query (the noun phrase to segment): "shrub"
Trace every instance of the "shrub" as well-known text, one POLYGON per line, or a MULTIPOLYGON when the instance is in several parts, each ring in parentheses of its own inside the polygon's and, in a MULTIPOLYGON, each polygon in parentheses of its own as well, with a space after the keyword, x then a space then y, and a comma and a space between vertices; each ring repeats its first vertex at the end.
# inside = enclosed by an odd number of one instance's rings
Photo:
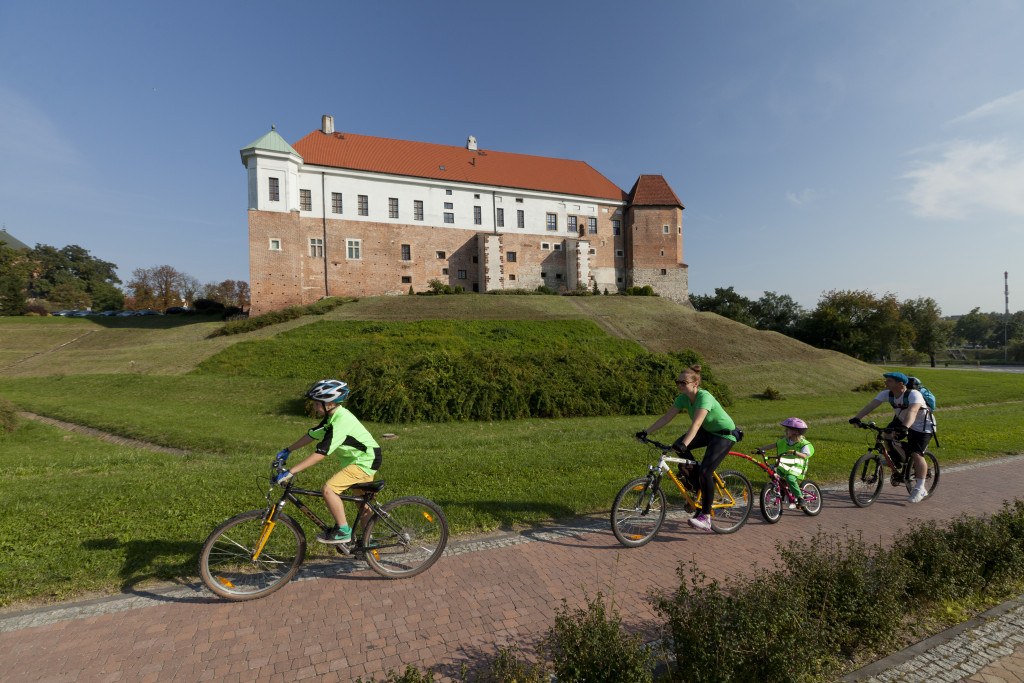
POLYGON ((346 299, 330 297, 305 306, 295 306, 270 312, 254 317, 247 317, 229 322, 214 332, 211 336, 223 336, 248 332, 252 331, 307 315, 323 315, 343 304, 346 299))
POLYGON ((544 285, 537 286, 536 292, 540 294, 549 295, 557 295, 558 293, 554 290, 544 285))
POLYGON ((49 312, 46 307, 38 304, 32 304, 24 307, 24 315, 33 316, 48 316, 49 312))
MULTIPOLYGON (((541 295, 546 293, 538 290, 531 290, 519 288, 514 289, 492 290, 487 292, 487 294, 496 295, 541 295)), ((555 294, 552 290, 550 293, 555 294)))
POLYGON ((858 392, 877 393, 884 389, 885 385, 883 379, 874 379, 856 387, 851 391, 858 392))
POLYGON ((218 301, 207 299, 198 299, 193 302, 192 306, 199 314, 221 314, 225 309, 225 305, 218 301))
POLYGON ((918 365, 924 361, 926 355, 914 350, 903 350, 900 355, 903 365, 914 366, 918 365))
POLYGON ((454 289, 454 293, 457 294, 462 294, 466 291, 464 289, 461 285, 457 285, 454 289))
POLYGON ((626 681, 638 683, 652 680, 649 654, 644 650, 642 638, 638 635, 627 635, 622 630, 621 619, 614 606, 606 607, 600 591, 594 601, 585 596, 586 608, 570 610, 564 600, 546 639, 551 655, 555 677, 561 681, 626 681))
POLYGON ((629 287, 624 290, 624 294, 630 296, 658 296, 650 285, 646 285, 641 287, 638 286, 634 287, 629 287))
POLYGON ((785 396, 783 396, 781 392, 772 386, 768 385, 761 396, 761 398, 774 401, 781 400, 785 400, 785 396))
POLYGON ((17 406, 0 397, 0 431, 7 433, 11 433, 17 429, 19 425, 18 410, 17 406))
POLYGON ((433 671, 430 667, 425 671, 421 671, 415 667, 410 665, 406 667, 405 671, 399 674, 394 671, 389 669, 385 678, 379 681, 375 676, 364 680, 361 676, 356 679, 356 683, 431 683, 436 680, 433 671))

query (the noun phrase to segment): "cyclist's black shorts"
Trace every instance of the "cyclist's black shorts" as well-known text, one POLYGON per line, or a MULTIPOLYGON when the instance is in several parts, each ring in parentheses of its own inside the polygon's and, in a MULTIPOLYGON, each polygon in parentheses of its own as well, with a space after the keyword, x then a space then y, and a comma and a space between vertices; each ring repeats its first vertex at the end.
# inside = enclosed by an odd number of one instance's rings
POLYGON ((932 433, 920 432, 912 430, 908 430, 907 443, 905 450, 909 453, 914 453, 923 454, 927 448, 932 437, 932 433))

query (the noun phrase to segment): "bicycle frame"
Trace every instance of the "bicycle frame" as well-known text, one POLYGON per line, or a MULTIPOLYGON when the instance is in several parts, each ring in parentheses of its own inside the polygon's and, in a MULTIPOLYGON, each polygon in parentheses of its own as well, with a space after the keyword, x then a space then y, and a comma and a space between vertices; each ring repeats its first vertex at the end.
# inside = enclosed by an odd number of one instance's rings
MULTIPOLYGON (((894 438, 887 438, 885 435, 885 429, 877 427, 873 422, 869 423, 863 423, 861 428, 874 430, 876 433, 875 437, 876 441, 874 447, 869 447, 869 451, 873 451, 882 456, 885 462, 894 474, 898 474, 901 478, 905 478, 913 466, 913 459, 905 453, 899 441, 894 438), (889 449, 890 447, 896 449, 903 457, 903 463, 901 467, 897 467, 892 460, 889 449)), ((901 482, 890 481, 891 485, 898 486, 901 482)))
MULTIPOLYGON (((667 473, 670 479, 674 483, 689 505, 695 508, 699 507, 698 501, 690 495, 686 488, 669 466, 668 463, 675 463, 700 467, 700 462, 691 459, 669 456, 668 452, 675 452, 671 446, 649 439, 645 442, 661 450, 661 456, 657 465, 650 465, 648 473, 654 480, 655 490, 661 486, 661 478, 667 473)), ((713 474, 716 488, 722 497, 728 501, 716 505, 712 503, 712 508, 730 507, 736 504, 735 499, 727 488, 716 470, 713 474)), ((730 451, 728 455, 736 455, 750 459, 747 455, 730 451)))

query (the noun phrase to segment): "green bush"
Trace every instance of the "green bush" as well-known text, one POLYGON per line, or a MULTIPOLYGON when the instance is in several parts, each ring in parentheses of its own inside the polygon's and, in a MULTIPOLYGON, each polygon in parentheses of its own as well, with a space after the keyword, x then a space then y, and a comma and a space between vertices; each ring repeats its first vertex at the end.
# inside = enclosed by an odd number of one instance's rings
POLYGON ((343 304, 346 299, 332 297, 304 306, 295 306, 273 311, 257 316, 229 322, 214 332, 211 336, 224 336, 248 332, 302 317, 306 315, 323 315, 343 304))
POLYGON ((641 287, 629 287, 624 290, 624 294, 630 296, 658 296, 650 285, 646 285, 641 287))
POLYGON ((640 635, 628 635, 623 632, 620 616, 613 606, 607 608, 599 591, 594 601, 585 596, 586 607, 570 610, 564 600, 546 640, 553 664, 554 673, 559 681, 620 682, 641 683, 652 680, 649 655, 645 649, 640 635))
POLYGON ((761 396, 761 398, 774 401, 781 400, 785 400, 785 396, 783 396, 781 392, 772 386, 768 385, 761 396))
POLYGON ((486 293, 490 295, 510 295, 514 296, 523 295, 531 295, 554 294, 556 293, 553 291, 542 292, 539 287, 538 290, 532 290, 519 288, 517 289, 513 289, 491 290, 486 293))
POLYGON ((876 394, 885 388, 884 380, 880 379, 875 379, 867 382, 852 389, 852 391, 857 392, 874 393, 876 394))
POLYGON ((17 406, 0 397, 0 432, 11 433, 16 430, 19 424, 18 411, 17 406))

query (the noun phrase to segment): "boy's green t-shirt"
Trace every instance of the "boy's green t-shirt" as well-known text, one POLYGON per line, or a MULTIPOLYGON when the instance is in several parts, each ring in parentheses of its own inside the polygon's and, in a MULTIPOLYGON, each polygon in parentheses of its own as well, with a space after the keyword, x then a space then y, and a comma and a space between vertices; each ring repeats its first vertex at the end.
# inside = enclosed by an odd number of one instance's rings
POLYGON ((675 408, 686 411, 692 420, 697 409, 706 409, 708 413, 701 426, 704 430, 736 442, 735 436, 721 432, 730 432, 737 427, 734 422, 717 401, 707 390, 699 389, 693 402, 684 394, 679 394, 673 404, 675 408))
POLYGON ((353 463, 369 475, 375 474, 374 464, 379 452, 379 445, 366 429, 352 413, 342 406, 338 406, 331 414, 323 419, 320 424, 309 430, 308 435, 312 438, 320 441, 315 452, 325 455, 336 454, 344 468, 353 463))

